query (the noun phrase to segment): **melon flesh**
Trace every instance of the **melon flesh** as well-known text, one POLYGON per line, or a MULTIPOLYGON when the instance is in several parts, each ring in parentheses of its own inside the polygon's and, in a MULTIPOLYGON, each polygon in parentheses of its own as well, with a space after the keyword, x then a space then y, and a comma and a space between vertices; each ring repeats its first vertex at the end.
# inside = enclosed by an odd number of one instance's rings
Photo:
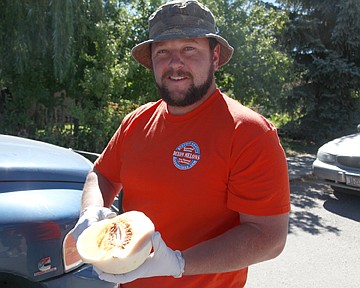
POLYGON ((138 211, 129 211, 113 218, 96 222, 87 228, 79 237, 77 243, 77 250, 82 259, 85 263, 89 263, 101 270, 107 273, 116 274, 123 274, 138 268, 146 259, 150 253, 152 248, 151 237, 154 231, 154 225, 150 219, 143 213, 138 211))

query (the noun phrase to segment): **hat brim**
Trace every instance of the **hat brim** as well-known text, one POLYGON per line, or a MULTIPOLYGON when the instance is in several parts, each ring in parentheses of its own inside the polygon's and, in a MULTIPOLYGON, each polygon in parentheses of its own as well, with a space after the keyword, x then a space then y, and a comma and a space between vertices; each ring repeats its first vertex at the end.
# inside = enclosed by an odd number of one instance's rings
POLYGON ((151 39, 138 44, 131 51, 132 55, 136 61, 148 69, 152 70, 151 49, 151 43, 170 40, 189 38, 215 38, 221 46, 220 51, 220 57, 218 65, 221 67, 228 63, 231 58, 233 54, 234 50, 224 38, 216 34, 208 33, 201 35, 197 34, 193 36, 190 35, 186 37, 183 35, 176 34, 172 35, 168 35, 161 37, 156 38, 158 39, 151 39))

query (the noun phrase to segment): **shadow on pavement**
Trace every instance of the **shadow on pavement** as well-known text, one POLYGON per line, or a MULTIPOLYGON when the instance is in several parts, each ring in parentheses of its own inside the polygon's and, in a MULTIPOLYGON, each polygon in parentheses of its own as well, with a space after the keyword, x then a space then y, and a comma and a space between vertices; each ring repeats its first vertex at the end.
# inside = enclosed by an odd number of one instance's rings
POLYGON ((336 192, 334 193, 335 197, 327 200, 324 204, 324 208, 328 211, 330 212, 349 219, 353 220, 357 222, 360 222, 360 195, 354 195, 336 192))
POLYGON ((303 155, 295 156, 291 157, 287 157, 288 168, 289 172, 289 176, 290 180, 298 178, 302 176, 311 174, 312 172, 312 164, 316 158, 316 156, 314 155, 309 154, 305 154, 303 155))
POLYGON ((292 210, 290 214, 289 233, 305 232, 313 235, 317 235, 326 232, 340 235, 341 230, 334 226, 330 225, 317 213, 319 209, 323 209, 323 203, 332 200, 332 192, 330 187, 326 185, 316 183, 302 179, 291 181, 291 200, 292 210))

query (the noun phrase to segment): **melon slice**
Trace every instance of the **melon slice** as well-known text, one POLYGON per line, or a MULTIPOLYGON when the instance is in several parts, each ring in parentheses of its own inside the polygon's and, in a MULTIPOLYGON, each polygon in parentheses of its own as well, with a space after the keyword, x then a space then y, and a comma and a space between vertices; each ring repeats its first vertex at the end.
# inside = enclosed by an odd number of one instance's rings
POLYGON ((138 268, 146 259, 150 253, 152 248, 151 237, 154 231, 154 225, 150 219, 143 213, 138 211, 129 211, 113 218, 100 221, 93 224, 86 229, 79 237, 77 243, 77 249, 79 254, 85 263, 89 263, 101 270, 107 273, 116 274, 123 274, 138 268))

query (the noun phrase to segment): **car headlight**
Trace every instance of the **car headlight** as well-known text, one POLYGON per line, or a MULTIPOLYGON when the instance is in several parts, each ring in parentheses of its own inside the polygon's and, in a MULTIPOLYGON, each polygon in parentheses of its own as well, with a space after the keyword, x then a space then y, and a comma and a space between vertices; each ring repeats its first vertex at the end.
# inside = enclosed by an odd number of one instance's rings
POLYGON ((317 153, 317 157, 320 161, 330 164, 332 164, 336 162, 336 156, 332 154, 320 151, 317 153))
POLYGON ((76 246, 76 242, 73 236, 72 235, 72 229, 65 237, 63 244, 63 250, 64 268, 65 272, 68 272, 78 267, 83 264, 83 262, 79 254, 78 253, 76 246))

